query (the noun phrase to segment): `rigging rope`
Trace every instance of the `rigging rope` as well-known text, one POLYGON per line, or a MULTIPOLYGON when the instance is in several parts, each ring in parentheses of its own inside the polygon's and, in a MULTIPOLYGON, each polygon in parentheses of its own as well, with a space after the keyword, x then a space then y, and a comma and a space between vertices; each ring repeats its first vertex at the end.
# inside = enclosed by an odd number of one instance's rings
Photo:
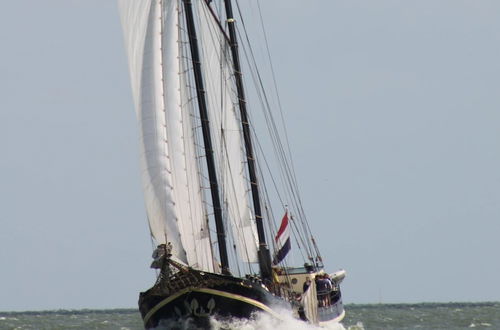
MULTIPOLYGON (((314 255, 320 258, 319 250, 314 240, 304 211, 302 202, 300 198, 298 185, 295 171, 291 157, 290 146, 284 118, 284 113, 281 104, 277 87, 275 72, 272 64, 268 41, 259 0, 257 3, 260 21, 266 47, 267 57, 270 65, 275 94, 277 98, 285 144, 281 140, 278 126, 272 114, 270 103, 264 86, 262 77, 258 68, 254 54, 252 49, 245 22, 241 14, 241 9, 237 0, 236 2, 241 21, 242 33, 238 28, 239 39, 247 42, 243 46, 245 57, 250 68, 250 72, 256 88, 256 92, 259 98, 272 143, 273 148, 279 160, 278 162, 281 168, 281 178, 285 189, 285 193, 298 214, 302 229, 300 231, 296 228, 297 232, 302 232, 301 241, 305 240, 308 244, 303 243, 308 253, 309 259, 314 255)), ((280 200, 283 204, 283 199, 279 193, 274 178, 270 175, 280 200)), ((255 131, 252 125, 253 136, 258 136, 255 131)), ((267 169, 269 169, 269 165, 265 159, 267 169)))

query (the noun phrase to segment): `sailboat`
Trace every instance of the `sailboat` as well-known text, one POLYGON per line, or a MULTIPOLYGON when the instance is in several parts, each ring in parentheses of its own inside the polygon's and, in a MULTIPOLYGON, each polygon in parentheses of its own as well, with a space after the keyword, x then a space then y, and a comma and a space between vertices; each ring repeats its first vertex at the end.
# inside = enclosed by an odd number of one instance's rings
MULTIPOLYGON (((253 105, 247 97, 238 35, 247 32, 236 24, 244 20, 239 8, 235 16, 231 1, 193 0, 118 0, 129 62, 132 90, 140 133, 140 159, 147 216, 154 249, 151 267, 156 270, 157 280, 150 289, 139 294, 139 307, 146 328, 150 329, 174 322, 189 322, 202 329, 209 328, 211 319, 253 318, 259 313, 266 313, 280 320, 285 312, 307 322, 320 325, 340 321, 344 314, 339 284, 346 274, 343 270, 330 274, 325 272, 317 244, 312 235, 299 197, 291 159, 276 126, 271 107, 261 101, 281 173, 273 176, 257 134, 251 110, 253 105), (295 245, 302 255, 304 263, 297 267, 289 266, 288 255, 295 245), (278 178, 282 179, 285 193, 273 199, 270 187, 277 187, 278 178), (279 213, 286 215, 276 217, 271 204, 278 204, 279 213)), ((248 61, 249 71, 260 80, 259 71, 248 61)), ((268 99, 263 86, 257 93, 262 101, 268 99)))

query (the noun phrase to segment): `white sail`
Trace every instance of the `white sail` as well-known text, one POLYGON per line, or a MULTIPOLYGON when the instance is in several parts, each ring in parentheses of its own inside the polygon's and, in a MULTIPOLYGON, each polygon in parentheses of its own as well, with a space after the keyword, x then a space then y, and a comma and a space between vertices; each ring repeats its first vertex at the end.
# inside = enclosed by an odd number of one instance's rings
POLYGON ((178 0, 155 1, 151 0, 119 0, 125 34, 126 46, 128 51, 132 86, 138 120, 140 124, 142 177, 146 206, 151 233, 157 244, 172 242, 174 257, 195 268, 213 271, 211 247, 203 204, 190 115, 189 97, 184 76, 186 69, 181 52, 182 41, 180 37, 178 0))
POLYGON ((229 47, 212 15, 209 10, 205 1, 196 1, 199 18, 199 36, 202 52, 202 60, 209 113, 209 119, 211 123, 215 157, 219 167, 219 182, 221 187, 223 207, 232 230, 235 243, 241 260, 247 262, 258 262, 257 254, 258 238, 254 217, 249 204, 249 181, 245 175, 246 158, 244 147, 242 143, 242 131, 237 102, 237 95, 229 47))
POLYGON ((302 302, 305 314, 310 323, 314 324, 318 324, 318 307, 317 290, 315 280, 313 279, 310 284, 307 290, 302 295, 302 302))

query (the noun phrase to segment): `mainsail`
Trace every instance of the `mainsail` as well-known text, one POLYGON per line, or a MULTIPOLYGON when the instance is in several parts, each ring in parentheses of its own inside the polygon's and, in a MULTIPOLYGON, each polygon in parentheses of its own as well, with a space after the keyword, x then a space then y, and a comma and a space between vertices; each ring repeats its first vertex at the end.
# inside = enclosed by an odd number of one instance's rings
MULTIPOLYGON (((182 18, 182 0, 119 0, 129 60, 131 80, 137 115, 140 125, 142 178, 150 230, 156 244, 172 242, 173 254, 178 260, 198 269, 213 271, 213 259, 204 201, 202 171, 199 166, 200 149, 196 145, 196 128, 199 123, 193 123, 195 94, 188 74, 190 69, 185 24, 182 18)), ((257 235, 254 216, 249 205, 249 185, 245 169, 245 160, 235 85, 228 46, 225 37, 213 17, 205 1, 194 1, 195 8, 198 13, 199 40, 202 45, 201 61, 205 79, 209 121, 211 125, 212 138, 226 226, 231 227, 234 244, 237 248, 239 259, 246 262, 257 262, 257 235)))
POLYGON ((203 201, 196 150, 190 115, 191 104, 186 89, 187 80, 184 76, 186 69, 183 58, 179 26, 179 10, 177 1, 120 0, 123 25, 127 27, 125 34, 126 45, 129 57, 131 80, 137 115, 140 125, 142 178, 147 212, 151 233, 157 244, 171 242, 173 247, 172 254, 179 260, 195 268, 213 271, 213 260, 203 201))
POLYGON ((245 174, 245 161, 240 120, 237 105, 237 96, 229 49, 228 45, 205 1, 196 1, 199 18, 199 31, 202 53, 204 77, 210 77, 206 82, 207 95, 210 121, 212 123, 215 157, 219 164, 219 174, 225 211, 231 225, 235 244, 238 249, 240 260, 247 262, 257 262, 257 250, 258 242, 255 221, 249 205, 249 198, 248 180, 245 174))

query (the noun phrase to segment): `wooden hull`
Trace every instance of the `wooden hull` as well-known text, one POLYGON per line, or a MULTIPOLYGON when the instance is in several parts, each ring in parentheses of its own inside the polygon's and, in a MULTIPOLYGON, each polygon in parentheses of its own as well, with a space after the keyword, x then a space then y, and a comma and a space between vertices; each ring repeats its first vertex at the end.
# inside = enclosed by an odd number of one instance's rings
POLYGON ((274 295, 264 288, 261 283, 229 276, 202 273, 202 280, 194 285, 189 285, 177 291, 163 292, 154 287, 146 292, 140 294, 139 303, 139 308, 143 318, 146 330, 159 326, 167 328, 185 327, 189 323, 193 328, 210 329, 210 318, 215 318, 221 320, 233 318, 239 318, 250 319, 255 316, 255 312, 264 312, 280 319, 280 314, 276 310, 289 309, 291 314, 291 305, 284 300, 274 295))
MULTIPOLYGON (((251 319, 255 317, 257 312, 264 312, 279 320, 283 318, 283 314, 293 315, 307 322, 303 311, 297 303, 293 304, 283 298, 273 294, 257 279, 246 279, 223 275, 202 272, 191 269, 189 271, 166 280, 161 279, 149 290, 140 294, 139 301, 139 307, 146 329, 160 328, 171 329, 211 329, 211 319, 216 319, 222 321, 236 318, 251 319)), ((318 316, 317 321, 321 327, 333 323, 340 322, 344 316, 344 314, 340 290, 331 294, 331 304, 327 307, 318 307, 318 316)))

